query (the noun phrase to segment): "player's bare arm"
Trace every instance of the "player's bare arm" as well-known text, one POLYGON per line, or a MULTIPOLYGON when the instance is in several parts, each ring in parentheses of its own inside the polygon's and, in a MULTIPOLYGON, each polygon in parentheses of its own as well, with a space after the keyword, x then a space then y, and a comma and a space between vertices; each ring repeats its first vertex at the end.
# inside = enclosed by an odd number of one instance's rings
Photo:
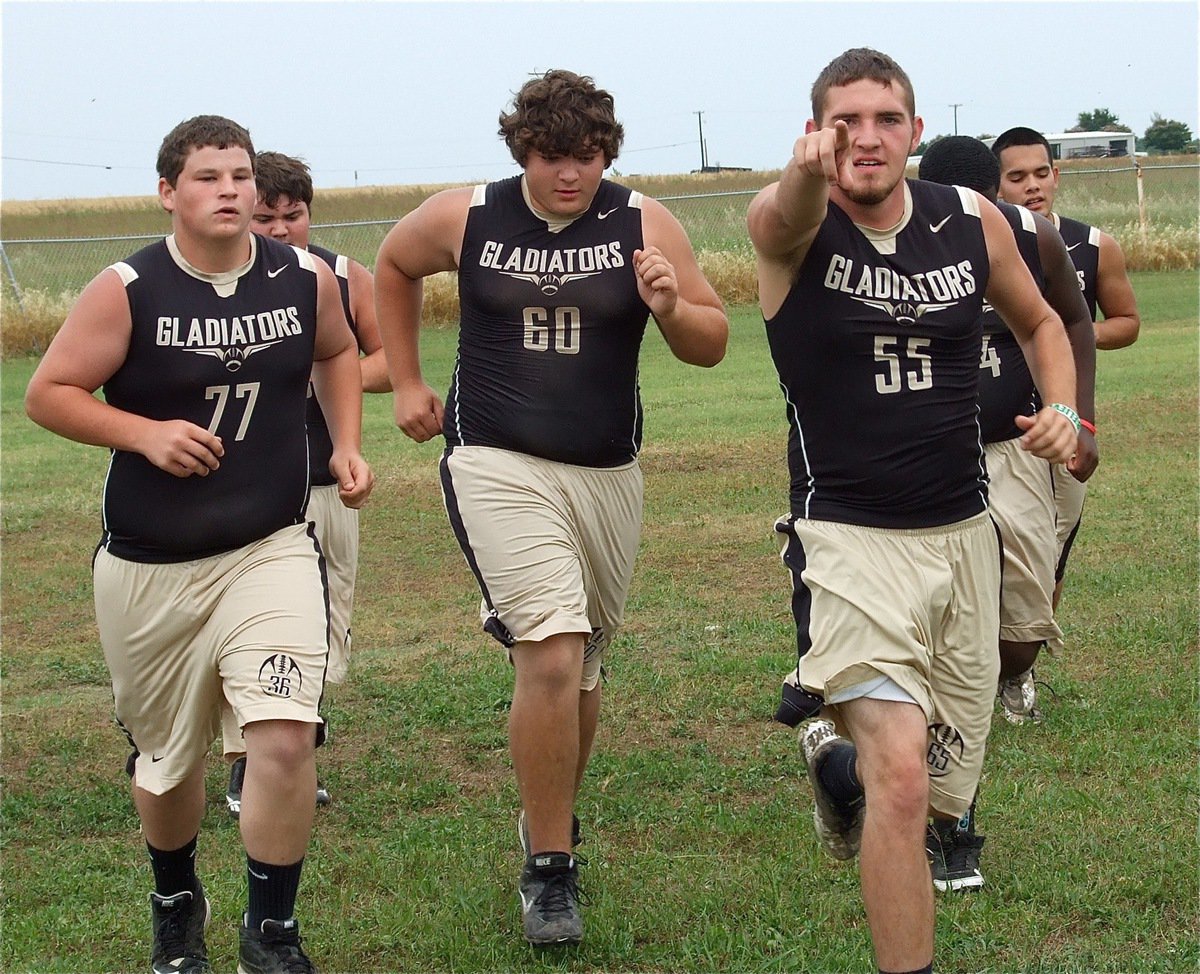
MULTIPOLYGON (((1041 295, 1028 268, 1021 258, 1011 229, 996 207, 976 193, 990 261, 990 271, 986 297, 1004 320, 1019 342, 1036 384, 1045 402, 1075 410, 1075 375, 1070 346, 1061 320, 1041 295)), ((1051 462, 1065 463, 1075 451, 1077 435, 1075 426, 1066 414, 1048 405, 1034 417, 1018 416, 1015 423, 1024 431, 1020 441, 1023 448, 1051 462)))
POLYGON ((374 299, 374 278, 370 271, 358 261, 349 261, 349 285, 350 305, 354 320, 359 349, 363 354, 359 361, 363 391, 375 393, 390 392, 391 388, 386 359, 378 329, 374 299))
MULTIPOLYGON (((1072 352, 1076 376, 1076 407, 1081 418, 1095 425, 1095 334, 1087 304, 1079 287, 1077 275, 1064 241, 1050 221, 1031 211, 1037 230, 1039 254, 1046 282, 1045 299, 1063 321, 1072 352)), ((1094 473, 1099 461, 1098 445, 1092 432, 1085 427, 1079 431, 1076 451, 1067 465, 1069 473, 1083 483, 1094 473)))
POLYGON ((658 201, 647 198, 643 202, 642 219, 645 248, 634 252, 633 261, 639 294, 649 307, 673 354, 683 362, 711 368, 724 358, 728 337, 728 321, 722 302, 701 271, 687 236, 677 219, 658 201))
POLYGON ((1128 277, 1124 256, 1119 244, 1111 235, 1101 232, 1100 238, 1098 264, 1096 276, 1096 296, 1098 308, 1104 319, 1095 322, 1096 344, 1099 349, 1117 349, 1133 344, 1137 339, 1140 329, 1140 319, 1132 286, 1128 277))
POLYGON ((838 120, 831 128, 817 128, 811 121, 805 134, 795 141, 792 155, 778 181, 763 189, 751 203, 747 217, 749 233, 756 251, 761 309, 767 318, 773 317, 791 288, 796 270, 801 264, 826 215, 830 186, 836 185, 849 159, 849 130, 846 121, 838 120))
POLYGON ((337 478, 340 498, 346 507, 360 508, 371 492, 374 480, 372 471, 361 455, 361 377, 357 344, 346 320, 336 279, 324 261, 314 262, 317 275, 317 319, 312 376, 313 386, 327 423, 333 448, 329 466, 331 474, 337 478))
POLYGON ((121 279, 115 271, 106 269, 87 285, 52 342, 28 385, 24 404, 31 419, 51 431, 78 442, 141 454, 157 467, 177 477, 204 476, 219 467, 224 452, 221 439, 204 428, 183 420, 157 421, 109 405, 93 394, 124 364, 128 351, 132 326, 128 300, 121 279))
POLYGON ((444 409, 441 400, 422 378, 419 354, 419 331, 423 294, 423 278, 436 273, 457 270, 472 189, 446 190, 434 195, 398 222, 383 240, 376 263, 375 298, 378 325, 393 390, 393 406, 396 425, 415 442, 425 442, 441 433, 444 409))

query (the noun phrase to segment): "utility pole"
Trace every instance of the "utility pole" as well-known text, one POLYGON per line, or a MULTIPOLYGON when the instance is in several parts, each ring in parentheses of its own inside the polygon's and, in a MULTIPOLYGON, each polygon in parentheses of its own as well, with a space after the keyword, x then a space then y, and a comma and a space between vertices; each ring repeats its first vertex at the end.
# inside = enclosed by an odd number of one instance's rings
POLYGON ((698 111, 694 113, 698 116, 701 159, 701 172, 707 171, 708 167, 706 149, 703 133, 702 119, 703 111, 698 111))
POLYGON ((965 103, 952 103, 948 106, 953 108, 954 126, 954 135, 958 135, 957 113, 957 109, 965 103))

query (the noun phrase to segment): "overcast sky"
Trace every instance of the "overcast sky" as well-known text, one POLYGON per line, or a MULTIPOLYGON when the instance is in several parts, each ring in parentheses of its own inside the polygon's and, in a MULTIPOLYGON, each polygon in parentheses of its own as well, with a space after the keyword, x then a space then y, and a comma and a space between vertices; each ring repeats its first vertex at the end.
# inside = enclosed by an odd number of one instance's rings
POLYGON ((783 165, 809 114, 808 92, 819 69, 848 47, 871 46, 892 54, 911 76, 927 136, 954 132, 971 135, 994 134, 1018 123, 1055 133, 1075 124, 1079 112, 1104 106, 1140 135, 1155 114, 1182 121, 1197 133, 1197 3, 1189 2, 715 2, 435 2, 125 3, 4 0, 0 12, 3 40, 2 199, 152 195, 156 186, 154 162, 161 139, 179 120, 201 113, 224 114, 248 127, 257 147, 300 155, 310 164, 317 188, 499 179, 516 171, 496 133, 498 115, 529 74, 560 66, 589 75, 614 94, 627 141, 615 168, 622 173, 684 173, 700 165, 699 126, 702 121, 709 163, 769 170, 783 165))

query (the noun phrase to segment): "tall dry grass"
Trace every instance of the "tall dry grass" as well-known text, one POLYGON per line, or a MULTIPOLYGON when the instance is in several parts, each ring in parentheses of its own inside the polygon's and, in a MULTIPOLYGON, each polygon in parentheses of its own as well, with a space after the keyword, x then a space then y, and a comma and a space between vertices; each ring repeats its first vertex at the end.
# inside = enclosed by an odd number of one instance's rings
MULTIPOLYGON (((1199 197, 1195 156, 1142 158, 1149 224, 1145 231, 1139 226, 1135 180, 1129 159, 1064 161, 1058 208, 1066 214, 1106 229, 1120 242, 1130 271, 1191 269, 1200 266, 1199 197)), ((778 178, 779 170, 661 175, 624 174, 614 170, 612 178, 652 197, 666 199, 708 195, 707 199, 676 199, 668 204, 688 230, 700 265, 728 307, 756 302, 755 263, 743 223, 750 193, 778 178), (745 193, 721 199, 720 193, 745 193)), ((7 279, 0 293, 0 349, 4 356, 42 353, 81 289, 62 285, 86 280, 113 257, 98 244, 60 254, 61 244, 9 248, 21 283, 34 276, 18 304, 7 279), (74 276, 70 280, 48 273, 56 259, 74 276), (86 272, 76 274, 72 259, 86 272)), ((101 237, 167 233, 170 225, 155 196, 0 203, 4 239, 15 243, 23 239, 101 237)), ((390 222, 404 216, 435 192, 456 184, 401 186, 377 186, 318 190, 312 216, 317 224, 349 224, 378 221, 375 226, 331 226, 315 231, 318 242, 370 265, 390 222)), ((451 326, 458 318, 456 276, 448 273, 426 281, 424 325, 451 326)), ((109 244, 122 252, 137 248, 119 241, 109 244)))

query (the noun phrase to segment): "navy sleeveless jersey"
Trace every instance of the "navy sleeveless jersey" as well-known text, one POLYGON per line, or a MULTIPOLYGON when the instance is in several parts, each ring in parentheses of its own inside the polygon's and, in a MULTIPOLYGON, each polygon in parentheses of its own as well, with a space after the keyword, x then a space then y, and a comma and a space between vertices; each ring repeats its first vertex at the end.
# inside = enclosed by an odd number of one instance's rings
POLYGON ((1097 228, 1084 223, 1054 214, 1054 222, 1064 240, 1076 270, 1079 283, 1093 322, 1097 315, 1097 303, 1096 292, 1099 257, 1100 232, 1097 228))
POLYGON ((447 448, 462 445, 493 446, 561 462, 594 467, 616 466, 633 460, 641 446, 642 412, 638 382, 638 355, 650 310, 638 295, 632 253, 642 247, 641 195, 603 179, 589 210, 556 233, 525 202, 519 176, 477 187, 468 214, 459 266, 460 330, 457 359, 446 403, 444 429, 447 448))
MULTIPOLYGON (((984 444, 1017 438, 1022 432, 1013 419, 1017 415, 1033 415, 1039 407, 1038 393, 1020 345, 999 314, 985 301, 983 320, 983 340, 980 362, 980 425, 984 444)), ((1047 286, 1038 248, 1037 227, 1031 212, 1025 208, 1001 202, 997 205, 1012 227, 1021 256, 1028 267, 1040 292, 1044 294, 1047 286)))
MULTIPOLYGON (((328 427, 314 390, 310 383, 307 410, 310 476, 310 483, 315 486, 334 485, 337 481, 329 469, 329 462, 332 456, 333 447, 328 427)), ((351 330, 357 340, 357 329, 351 310, 349 291, 349 267, 348 258, 321 247, 310 245, 308 251, 319 257, 334 271, 339 287, 344 312, 351 330)))
POLYGON ((245 545, 301 520, 309 491, 304 405, 312 366, 316 318, 316 279, 310 255, 271 239, 255 237, 253 260, 244 272, 202 279, 180 266, 164 240, 145 248, 112 268, 122 276, 133 319, 126 361, 102 387, 109 404, 158 421, 185 419, 220 436, 225 450, 218 469, 205 476, 174 477, 135 452, 113 451, 104 491, 102 545, 114 555, 134 561, 171 562, 207 557, 245 545))
POLYGON ((898 232, 875 243, 833 201, 779 311, 766 325, 768 341, 787 404, 792 513, 799 517, 891 528, 933 527, 969 518, 986 508, 986 475, 977 419, 977 402, 982 305, 990 268, 976 196, 965 189, 907 180, 912 209, 898 232))

